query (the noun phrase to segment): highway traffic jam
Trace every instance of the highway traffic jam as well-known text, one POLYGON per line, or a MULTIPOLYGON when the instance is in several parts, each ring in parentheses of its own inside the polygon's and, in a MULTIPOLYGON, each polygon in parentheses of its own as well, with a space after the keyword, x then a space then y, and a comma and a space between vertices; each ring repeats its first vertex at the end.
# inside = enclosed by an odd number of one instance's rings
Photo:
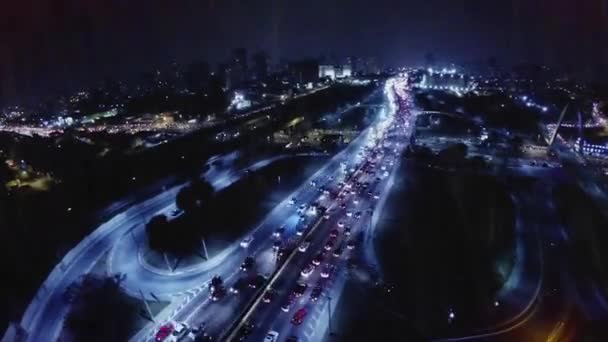
POLYGON ((212 341, 219 340, 242 341, 316 341, 322 338, 327 328, 328 320, 340 296, 348 270, 362 265, 362 254, 357 251, 366 248, 364 238, 373 228, 372 217, 378 203, 388 191, 388 181, 408 140, 411 121, 411 102, 408 97, 406 77, 387 81, 384 89, 387 105, 376 121, 342 152, 334 157, 336 167, 325 168, 319 172, 291 197, 279 205, 291 214, 285 222, 278 222, 273 229, 254 231, 240 242, 240 251, 234 255, 241 258, 240 266, 230 274, 214 276, 208 283, 208 296, 196 311, 180 321, 173 320, 159 325, 154 333, 153 341, 212 341))

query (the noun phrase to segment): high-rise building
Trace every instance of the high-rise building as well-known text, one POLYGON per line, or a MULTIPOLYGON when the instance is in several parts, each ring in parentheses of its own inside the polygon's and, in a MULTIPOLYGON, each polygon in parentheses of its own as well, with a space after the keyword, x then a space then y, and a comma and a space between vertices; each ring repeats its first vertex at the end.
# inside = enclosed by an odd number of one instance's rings
POLYGON ((335 67, 332 65, 319 65, 319 78, 322 78, 327 77, 333 80, 334 78, 335 80, 336 74, 335 67))
POLYGON ((200 62, 196 62, 189 65, 184 74, 186 86, 189 90, 194 91, 202 89, 209 81, 210 73, 210 65, 206 62, 202 61, 200 62))
POLYGON ((352 68, 350 64, 346 64, 342 65, 319 65, 318 71, 320 79, 326 77, 335 80, 335 79, 351 77, 352 75, 352 68))
POLYGON ((253 59, 254 63, 254 76, 256 80, 264 80, 268 76, 269 66, 269 57, 264 51, 260 51, 254 55, 253 59))
POLYGON ((308 59, 290 63, 289 62, 288 71, 290 77, 294 82, 301 83, 315 82, 318 80, 318 76, 319 64, 317 60, 312 59, 308 59))
POLYGON ((233 51, 233 59, 232 61, 234 66, 240 67, 240 68, 243 72, 247 72, 248 68, 247 51, 245 48, 235 48, 233 51))
POLYGON ((230 65, 229 70, 227 70, 227 76, 228 80, 227 84, 229 84, 228 88, 237 86, 246 80, 248 72, 247 51, 245 48, 234 48, 232 55, 232 59, 230 65))

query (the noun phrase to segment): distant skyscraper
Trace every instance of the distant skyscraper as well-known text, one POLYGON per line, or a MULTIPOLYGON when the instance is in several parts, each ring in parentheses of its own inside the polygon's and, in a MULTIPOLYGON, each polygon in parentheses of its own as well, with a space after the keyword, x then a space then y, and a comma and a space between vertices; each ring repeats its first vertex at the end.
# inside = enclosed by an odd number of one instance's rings
POLYGON ((315 82, 318 80, 319 71, 319 61, 312 59, 308 59, 290 63, 289 62, 288 71, 290 76, 292 80, 298 83, 302 83, 315 82))
POLYGON ((228 71, 229 87, 237 86, 246 80, 248 74, 247 51, 245 48, 237 48, 233 50, 232 59, 230 67, 228 71))
POLYGON ((245 48, 237 48, 233 50, 233 62, 234 66, 237 66, 241 68, 244 73, 248 70, 247 51, 245 48))
POLYGON ((336 74, 335 67, 332 65, 320 65, 319 68, 319 78, 322 78, 327 77, 333 80, 336 78, 336 74))
POLYGON ((185 82, 189 90, 193 91, 202 89, 204 85, 208 83, 210 75, 210 68, 208 62, 195 62, 188 66, 187 70, 184 74, 185 82))
POLYGON ((254 62, 254 77, 258 80, 265 80, 268 75, 268 64, 269 59, 267 54, 263 51, 259 51, 261 52, 256 53, 253 58, 254 62))

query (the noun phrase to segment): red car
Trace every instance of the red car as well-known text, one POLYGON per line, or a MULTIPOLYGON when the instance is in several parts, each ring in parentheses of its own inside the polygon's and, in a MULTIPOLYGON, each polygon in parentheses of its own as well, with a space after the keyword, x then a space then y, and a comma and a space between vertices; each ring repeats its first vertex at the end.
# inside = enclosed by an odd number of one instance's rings
POLYGON ((165 340, 166 338, 170 336, 173 331, 175 327, 172 323, 168 323, 160 327, 159 331, 157 332, 155 336, 155 340, 160 342, 165 340))
POLYGON ((302 308, 296 312, 293 317, 291 321, 292 324, 296 325, 300 325, 303 321, 307 314, 307 310, 304 308, 302 308))

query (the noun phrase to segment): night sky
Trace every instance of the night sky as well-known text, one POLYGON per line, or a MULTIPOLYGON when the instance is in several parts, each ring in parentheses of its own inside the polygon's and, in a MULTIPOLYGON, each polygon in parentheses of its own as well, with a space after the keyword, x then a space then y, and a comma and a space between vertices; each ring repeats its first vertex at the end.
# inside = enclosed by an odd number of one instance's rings
POLYGON ((0 13, 0 95, 7 99, 58 92, 88 84, 106 77, 118 79, 131 77, 137 73, 174 60, 182 64, 202 59, 214 63, 228 58, 232 47, 245 47, 251 52, 265 49, 274 59, 325 55, 341 57, 349 55, 375 56, 383 62, 396 65, 421 63, 426 52, 432 52, 439 62, 485 61, 490 56, 496 56, 499 63, 506 64, 523 61, 579 65, 585 65, 608 60, 608 0, 306 0, 186 0, 21 0, 3 4, 0 13))

